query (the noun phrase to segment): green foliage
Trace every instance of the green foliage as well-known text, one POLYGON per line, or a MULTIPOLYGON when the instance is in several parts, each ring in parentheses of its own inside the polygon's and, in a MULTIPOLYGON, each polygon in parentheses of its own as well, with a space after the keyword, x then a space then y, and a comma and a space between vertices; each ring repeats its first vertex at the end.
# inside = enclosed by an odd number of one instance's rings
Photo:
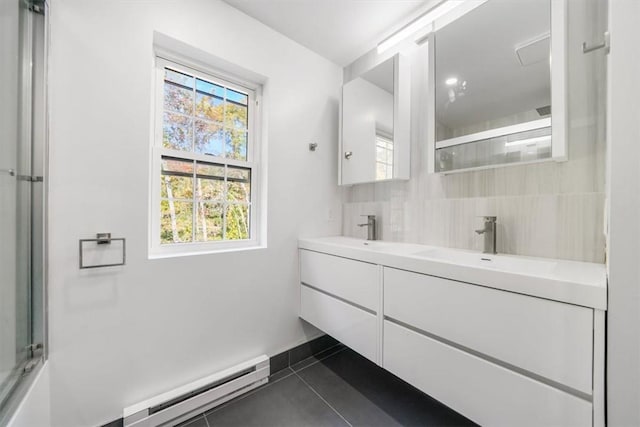
MULTIPOLYGON (((163 159, 163 172, 161 186, 161 243, 222 240, 250 239, 250 224, 251 178, 249 169, 184 160, 163 159)), ((191 151, 240 160, 247 160, 248 107, 246 95, 232 91, 188 75, 167 70, 164 93, 163 146, 174 150, 191 151), (225 99, 223 93, 228 93, 229 99, 225 99), (194 91, 194 84, 198 84, 198 90, 194 91)))

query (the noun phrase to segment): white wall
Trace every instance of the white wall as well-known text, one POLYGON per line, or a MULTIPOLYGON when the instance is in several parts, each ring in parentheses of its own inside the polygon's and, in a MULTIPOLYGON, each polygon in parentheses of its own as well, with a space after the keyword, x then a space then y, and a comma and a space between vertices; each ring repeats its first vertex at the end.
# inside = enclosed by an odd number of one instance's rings
POLYGON ((53 0, 51 7, 50 119, 49 302, 50 359, 53 426, 96 426, 121 416, 122 407, 263 353, 271 355, 316 335, 318 331, 298 321, 297 260, 297 237, 340 234, 340 195, 337 186, 337 156, 338 102, 342 76, 340 68, 218 0, 148 1, 53 0), (157 260, 147 260, 152 51, 153 31, 171 36, 268 78, 268 249, 157 260), (127 266, 79 272, 78 268, 78 238, 93 237, 97 231, 127 238, 127 266), (308 150, 309 141, 320 144, 316 153, 308 150))
MULTIPOLYGON (((354 186, 346 191, 343 212, 343 235, 366 238, 366 230, 356 226, 362 214, 377 214, 379 221, 381 239, 476 250, 481 250, 483 238, 472 231, 482 227, 480 216, 498 215, 498 252, 604 263, 604 242, 605 100, 605 63, 604 54, 582 55, 581 42, 600 39, 606 26, 606 3, 602 0, 568 0, 568 65, 568 129, 569 161, 560 163, 552 162, 504 167, 480 171, 441 175, 427 173, 426 114, 427 54, 419 49, 411 52, 412 68, 411 180, 407 182, 389 182, 354 186)), ((344 75, 346 82, 394 54, 393 49, 378 55, 374 49, 345 68, 344 75)))
POLYGON ((640 39, 640 3, 636 0, 610 0, 610 25, 612 49, 609 59, 609 112, 608 117, 609 161, 607 186, 609 202, 609 236, 608 245, 609 297, 607 323, 607 403, 608 425, 613 427, 640 426, 640 265, 639 261, 640 247, 640 138, 640 109, 638 77, 640 73, 640 62, 637 52, 637 44, 640 39))
POLYGON ((50 377, 48 365, 45 363, 40 369, 13 415, 9 421, 7 427, 48 427, 52 425, 51 420, 50 393, 50 377))

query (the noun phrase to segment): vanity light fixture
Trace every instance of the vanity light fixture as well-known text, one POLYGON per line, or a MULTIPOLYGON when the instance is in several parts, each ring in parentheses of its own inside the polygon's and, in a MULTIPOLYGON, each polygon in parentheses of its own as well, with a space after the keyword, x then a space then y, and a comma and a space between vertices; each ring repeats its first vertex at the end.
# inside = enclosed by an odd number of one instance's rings
MULTIPOLYGON (((378 54, 382 53, 419 30, 431 24, 436 20, 455 8, 464 2, 464 0, 446 0, 405 26, 377 45, 377 50, 378 54)), ((422 34, 423 38, 426 34, 422 34)))

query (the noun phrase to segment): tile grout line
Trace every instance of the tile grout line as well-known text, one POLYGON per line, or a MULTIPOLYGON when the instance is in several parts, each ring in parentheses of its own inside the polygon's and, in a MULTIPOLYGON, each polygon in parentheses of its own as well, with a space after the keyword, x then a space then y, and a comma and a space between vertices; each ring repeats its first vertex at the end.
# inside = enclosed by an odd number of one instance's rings
POLYGON ((210 410, 203 414, 206 419, 207 414, 213 413, 221 409, 231 405, 244 399, 256 393, 289 377, 296 373, 289 367, 282 370, 288 369, 292 372, 274 381, 271 381, 259 387, 249 391, 246 393, 241 395, 210 410))
MULTIPOLYGON (((342 351, 346 350, 346 347, 343 347, 336 350, 331 353, 326 355, 321 358, 316 360, 310 364, 306 365, 299 369, 293 369, 293 366, 295 366, 303 362, 304 362, 304 360, 297 363, 290 367, 294 372, 299 372, 316 364, 328 358, 341 352, 342 351)), ((335 346, 330 348, 326 350, 326 351, 330 350, 335 347, 337 347, 337 345, 335 346)), ((312 356, 310 358, 314 357, 316 356, 312 356)))
POLYGON ((295 371, 294 370, 294 374, 315 394, 332 410, 350 427, 354 426, 349 422, 328 402, 311 386, 295 371))
POLYGON ((290 350, 289 353, 289 363, 288 367, 292 367, 301 363, 307 360, 315 357, 323 353, 325 353, 340 346, 343 346, 343 344, 339 342, 337 342, 337 343, 320 351, 305 358, 301 360, 299 360, 292 365, 290 361, 290 350))
MULTIPOLYGON (((211 427, 208 421, 207 414, 213 413, 217 411, 256 393, 261 390, 279 382, 287 378, 296 373, 292 366, 288 365, 287 367, 277 372, 280 372, 289 369, 291 372, 284 376, 272 382, 269 382, 262 387, 259 387, 233 399, 232 401, 226 402, 202 414, 206 422, 208 427, 211 427)), ((346 349, 346 347, 341 347, 331 353, 300 369, 299 372, 318 363, 323 360, 340 352, 346 349)), ((320 352, 321 353, 326 352, 342 345, 338 343, 320 352)), ((308 358, 298 362, 294 366, 310 358, 315 357, 314 354, 308 358)), ((311 387, 298 376, 310 389, 311 387)), ((290 352, 287 353, 288 359, 290 359, 290 352)))

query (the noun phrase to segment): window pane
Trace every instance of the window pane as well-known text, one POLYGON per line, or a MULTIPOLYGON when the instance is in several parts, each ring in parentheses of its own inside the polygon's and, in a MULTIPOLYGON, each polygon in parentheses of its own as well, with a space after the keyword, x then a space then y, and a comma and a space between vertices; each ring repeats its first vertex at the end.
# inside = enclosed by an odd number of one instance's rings
POLYGON ((192 151, 192 119, 178 114, 168 113, 164 113, 163 130, 163 146, 166 148, 185 151, 192 151))
POLYGON ((233 204, 227 206, 225 238, 228 240, 238 240, 249 239, 250 225, 249 211, 249 206, 244 204, 233 204))
POLYGON ((227 200, 237 202, 249 203, 251 200, 251 169, 239 168, 229 166, 227 169, 227 200))
POLYGON ((196 188, 198 200, 222 200, 224 197, 224 181, 222 180, 203 178, 197 178, 196 188))
POLYGON ((161 244, 171 243, 192 242, 192 237, 193 219, 192 214, 193 206, 193 202, 181 202, 170 200, 161 200, 161 244))
POLYGON ((392 166, 388 164, 382 163, 377 163, 376 166, 376 179, 379 180, 391 179, 392 177, 392 166))
POLYGON ((225 122, 225 126, 229 128, 242 129, 247 129, 248 122, 247 121, 247 107, 232 103, 233 102, 226 102, 225 122))
POLYGON ((251 169, 242 167, 228 166, 227 175, 228 173, 228 180, 249 182, 251 174, 251 169))
POLYGON ((184 199, 192 199, 193 195, 193 178, 189 178, 181 176, 175 176, 163 175, 161 182, 161 197, 165 198, 184 199))
POLYGON ((223 200, 225 188, 224 176, 225 172, 224 165, 197 162, 197 180, 196 184, 197 198, 199 200, 223 200))
POLYGON ((193 161, 189 160, 184 160, 176 158, 164 156, 162 158, 162 168, 163 174, 176 174, 188 176, 193 176, 193 161))
POLYGON ((197 204, 196 225, 197 223, 196 238, 197 241, 209 241, 222 240, 223 236, 223 204, 199 202, 197 204))
POLYGON ((190 88, 193 88, 193 84, 194 80, 192 76, 165 68, 165 80, 190 88))
POLYGON ((248 102, 248 96, 245 94, 229 89, 227 89, 227 99, 238 104, 241 104, 246 106, 248 102))
POLYGON ((178 112, 191 115, 193 111, 193 90, 178 86, 174 84, 165 82, 164 89, 164 108, 169 111, 178 112))
POLYGON ((201 79, 196 79, 196 90, 203 93, 218 96, 216 97, 223 98, 224 96, 224 88, 220 86, 201 79))
POLYGON ((222 126, 200 120, 195 120, 195 152, 222 157, 224 152, 224 132, 222 126))
POLYGON ((221 123, 223 120, 224 104, 223 99, 218 97, 197 93, 196 96, 196 113, 197 117, 204 118, 221 123))
POLYGON ((244 131, 227 131, 225 137, 226 135, 226 157, 233 159, 240 160, 247 160, 247 133, 244 131))
POLYGON ((224 180, 224 164, 208 163, 197 161, 197 174, 200 176, 209 177, 213 177, 224 180))
POLYGON ((161 191, 161 197, 165 198, 186 199, 192 199, 193 195, 193 161, 188 161, 167 157, 162 157, 162 164, 161 191))
POLYGON ((391 151, 385 148, 380 148, 382 147, 378 146, 376 148, 376 161, 378 162, 387 163, 391 163, 393 159, 392 158, 391 151))
POLYGON ((244 161, 248 160, 248 124, 249 94, 230 89, 223 84, 218 84, 192 74, 165 68, 162 92, 163 99, 162 120, 164 148, 192 153, 188 154, 176 153, 161 157, 160 196, 160 231, 162 244, 232 240, 246 240, 250 238, 251 187, 252 169, 246 166, 229 166, 223 158, 244 161), (194 160, 194 154, 205 161, 194 160))

